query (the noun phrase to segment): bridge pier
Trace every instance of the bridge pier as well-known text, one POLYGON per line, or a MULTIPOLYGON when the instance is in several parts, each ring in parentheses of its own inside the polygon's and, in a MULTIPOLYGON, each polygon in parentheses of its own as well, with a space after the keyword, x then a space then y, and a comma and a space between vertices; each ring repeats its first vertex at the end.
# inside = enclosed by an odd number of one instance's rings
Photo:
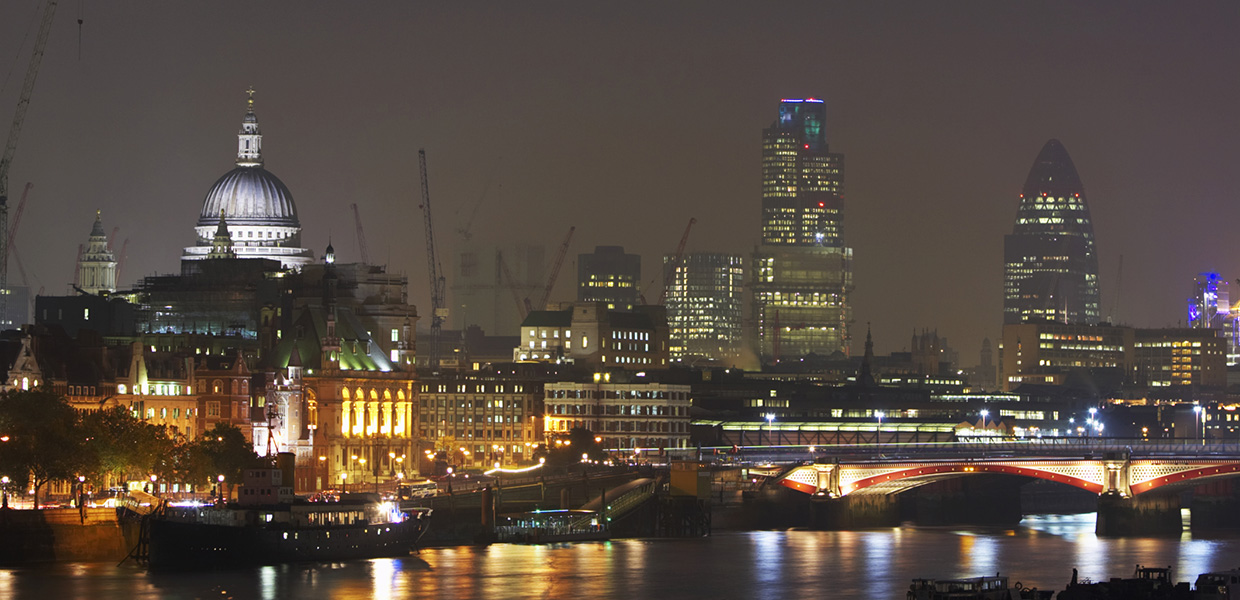
POLYGON ((883 495, 863 495, 812 501, 810 508, 810 528, 818 530, 842 530, 862 528, 899 526, 901 520, 899 499, 895 496, 883 495))
POLYGON ((1099 497, 1096 527, 1096 534, 1103 536, 1127 536, 1179 534, 1182 529, 1179 495, 1144 495, 1123 497, 1117 494, 1104 494, 1099 497))

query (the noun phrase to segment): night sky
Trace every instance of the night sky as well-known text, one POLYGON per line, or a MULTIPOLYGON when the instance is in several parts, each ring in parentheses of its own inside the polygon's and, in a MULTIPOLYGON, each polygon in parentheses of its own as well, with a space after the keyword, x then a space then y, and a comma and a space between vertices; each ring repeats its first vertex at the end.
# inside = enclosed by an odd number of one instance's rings
MULTIPOLYGON (((576 253, 618 244, 643 255, 646 280, 658 274, 661 254, 673 251, 690 216, 698 218, 687 250, 751 253, 759 235, 761 130, 773 121, 780 97, 824 97, 830 149, 846 154, 845 240, 855 249, 854 352, 861 352, 866 322, 872 322, 877 353, 906 350, 914 329, 938 329, 972 366, 984 335, 997 342, 1002 318, 1002 239, 1011 230, 1021 186, 1038 151, 1050 137, 1063 141, 1084 182, 1097 236, 1103 314, 1135 326, 1173 326, 1182 321, 1193 275, 1209 269, 1240 278, 1232 224, 1240 220, 1237 141, 1240 137, 1240 3, 1006 2, 697 3, 215 2, 61 2, 10 175, 11 208, 28 180, 35 183, 17 238, 33 288, 65 294, 79 243, 85 242, 97 208, 129 245, 121 283, 125 288, 142 276, 176 272, 208 188, 233 165, 247 86, 254 86, 267 168, 288 184, 298 205, 304 244, 320 256, 330 237, 341 261, 358 260, 350 202, 360 203, 371 259, 410 276, 412 301, 428 315, 423 228, 418 199, 417 149, 427 149, 439 251, 449 271, 461 228, 491 180, 473 229, 475 239, 545 242, 549 258, 571 224, 578 229, 553 299, 572 299, 576 253)), ((9 72, 0 95, 0 132, 6 131, 26 68, 38 0, 10 0, 0 5, 0 71, 9 72)), ((9 281, 21 284, 12 261, 9 281)))

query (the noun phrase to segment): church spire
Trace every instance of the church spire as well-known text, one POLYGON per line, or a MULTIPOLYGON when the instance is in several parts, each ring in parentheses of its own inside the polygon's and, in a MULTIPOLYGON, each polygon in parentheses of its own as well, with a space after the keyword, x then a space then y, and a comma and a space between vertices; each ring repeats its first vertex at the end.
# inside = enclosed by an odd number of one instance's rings
POLYGON ((225 211, 221 208, 219 223, 212 242, 212 249, 206 258, 213 259, 236 258, 233 241, 230 233, 228 229, 225 217, 225 211))
POLYGON ((862 386, 873 386, 875 382, 872 373, 873 347, 870 325, 867 321, 867 331, 864 354, 859 374, 857 378, 857 383, 862 386))
POLYGON ((240 166, 255 167, 261 166, 263 162, 261 154, 261 143, 262 137, 254 110, 254 103, 253 96, 255 91, 251 86, 247 91, 248 96, 247 105, 247 112, 243 120, 242 127, 238 134, 238 152, 236 164, 240 166))

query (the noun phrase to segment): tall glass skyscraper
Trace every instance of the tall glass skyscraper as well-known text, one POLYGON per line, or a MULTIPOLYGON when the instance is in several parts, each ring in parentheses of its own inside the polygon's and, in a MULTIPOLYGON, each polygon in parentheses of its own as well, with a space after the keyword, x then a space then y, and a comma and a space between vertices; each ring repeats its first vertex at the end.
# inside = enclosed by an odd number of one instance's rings
POLYGON ((694 363, 703 359, 726 365, 731 365, 740 353, 742 338, 742 316, 743 258, 739 255, 716 253, 688 253, 678 263, 673 255, 664 256, 664 269, 673 269, 671 283, 666 296, 666 306, 670 337, 669 354, 674 361, 694 363))
POLYGON ((1030 171, 1021 195, 1013 233, 1005 237, 1004 324, 1044 321, 1077 324, 1097 324, 1101 319, 1098 280, 1098 264, 1092 223, 1084 189, 1076 169, 1064 146, 1057 140, 1051 139, 1043 146, 1030 171))
POLYGON ((762 240, 756 251, 753 273, 753 307, 760 357, 767 363, 814 354, 825 356, 840 351, 847 353, 852 312, 848 297, 852 290, 851 249, 844 246, 842 227, 844 155, 830 153, 825 134, 825 105, 821 99, 782 99, 776 121, 763 132, 762 157, 762 240))

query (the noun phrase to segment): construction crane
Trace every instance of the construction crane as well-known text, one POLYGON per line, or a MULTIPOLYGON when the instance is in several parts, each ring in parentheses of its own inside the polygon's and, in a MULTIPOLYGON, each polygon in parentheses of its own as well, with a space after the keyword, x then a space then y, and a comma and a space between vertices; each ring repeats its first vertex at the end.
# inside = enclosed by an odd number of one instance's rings
POLYGON ((115 273, 115 283, 118 289, 120 288, 121 276, 124 265, 125 266, 127 254, 127 247, 129 242, 129 238, 126 238, 123 242, 119 253, 115 255, 117 262, 115 273))
MULTIPOLYGON (((20 134, 52 23, 57 5, 56 0, 47 0, 41 24, 32 51, 24 82, 19 97, 14 118, 12 122, 4 152, 0 159, 0 233, 8 235, 8 174, 20 134)), ((4 239, 0 245, 0 290, 7 289, 8 240, 4 239)), ((7 294, 0 294, 0 322, 7 314, 7 294)))
POLYGON ((497 161, 493 169, 490 176, 484 185, 483 190, 479 198, 475 203, 469 217, 464 226, 457 231, 467 243, 472 240, 472 226, 492 184, 495 180, 496 171, 498 170, 499 161, 497 161))
POLYGON ((661 305, 664 304, 668 292, 674 281, 675 274, 678 267, 683 256, 684 251, 691 229, 696 222, 696 218, 691 218, 688 223, 685 229, 672 260, 666 267, 664 281, 663 290, 657 303, 661 305))
POLYGON ((106 248, 110 250, 115 248, 114 242, 119 232, 120 228, 119 226, 115 226, 112 231, 108 238, 107 244, 106 248))
POLYGON ((508 288, 511 292, 519 314, 523 321, 531 310, 528 298, 523 302, 517 289, 517 285, 513 276, 504 260, 502 252, 498 251, 496 253, 497 262, 500 268, 501 285, 508 288))
MULTIPOLYGON (((565 238, 557 252, 557 254, 541 299, 538 305, 538 310, 545 310, 552 291, 557 279, 572 238, 575 231, 575 226, 571 226, 565 238)), ((526 307, 528 311, 533 308, 529 305, 527 297, 526 307)))
POLYGON ((24 211, 29 191, 33 188, 33 183, 28 182, 25 187, 11 223, 7 232, 7 244, 6 252, 15 252, 15 245, 16 233, 24 211))
POLYGON ((354 203, 351 205, 354 216, 355 222, 357 243, 362 263, 370 265, 366 241, 359 210, 358 205, 354 203))
POLYGON ((425 150, 419 149, 419 160, 422 201, 421 208, 424 216, 427 248, 426 253, 427 257, 432 309, 429 365, 432 370, 438 368, 440 336, 442 325, 448 314, 445 304, 446 282, 441 264, 436 257, 425 150))
MULTIPOLYGON (((6 256, 11 253, 18 268, 22 281, 22 285, 29 289, 30 285, 28 279, 21 256, 16 247, 16 235, 27 200, 29 192, 33 188, 33 183, 28 182, 24 188, 23 193, 13 217, 12 222, 7 232, 7 241, 6 256)), ((27 315, 29 313, 29 295, 28 297, 27 315)))

